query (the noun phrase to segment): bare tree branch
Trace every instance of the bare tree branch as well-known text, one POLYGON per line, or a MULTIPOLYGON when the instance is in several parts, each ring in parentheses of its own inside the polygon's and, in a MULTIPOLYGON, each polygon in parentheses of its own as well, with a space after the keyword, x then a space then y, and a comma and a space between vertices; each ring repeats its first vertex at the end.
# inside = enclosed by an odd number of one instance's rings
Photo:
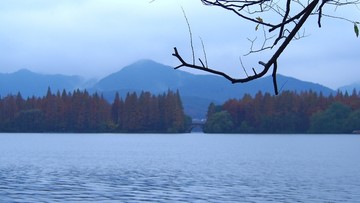
POLYGON ((321 27, 321 21, 322 17, 327 17, 341 19, 354 24, 356 27, 359 21, 354 21, 338 16, 332 16, 324 13, 323 8, 327 5, 338 7, 348 5, 353 5, 358 6, 360 0, 310 0, 306 3, 299 0, 286 0, 285 4, 281 6, 282 1, 264 0, 200 0, 204 5, 215 6, 231 11, 241 18, 256 24, 256 31, 259 25, 263 27, 263 42, 258 50, 254 47, 257 37, 252 40, 248 38, 251 44, 250 50, 248 54, 259 52, 277 47, 270 59, 266 62, 261 61, 257 62, 262 66, 261 72, 256 72, 253 67, 253 75, 248 75, 240 57, 240 63, 247 77, 241 78, 234 78, 223 72, 208 67, 207 59, 204 44, 202 40, 201 41, 204 53, 205 63, 199 58, 201 66, 195 64, 194 48, 192 42, 192 35, 189 23, 184 11, 183 11, 189 30, 191 41, 191 45, 193 56, 193 63, 189 63, 184 60, 175 46, 173 55, 178 59, 181 64, 174 69, 185 67, 200 70, 222 76, 233 83, 245 83, 263 77, 272 68, 273 85, 275 94, 279 94, 276 76, 278 68, 278 59, 292 40, 305 37, 305 31, 301 35, 299 31, 310 16, 315 15, 318 17, 318 26, 321 27), (269 19, 265 20, 258 16, 266 12, 273 12, 280 16, 280 22, 276 22, 277 17, 272 23, 269 19), (267 34, 276 30, 277 34, 270 36, 267 34))

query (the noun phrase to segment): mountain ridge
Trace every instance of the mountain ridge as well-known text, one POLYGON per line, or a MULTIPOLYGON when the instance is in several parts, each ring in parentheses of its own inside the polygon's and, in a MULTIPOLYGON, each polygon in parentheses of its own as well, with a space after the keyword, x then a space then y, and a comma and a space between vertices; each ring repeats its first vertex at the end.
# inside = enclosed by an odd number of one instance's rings
MULTIPOLYGON (((248 83, 238 84, 233 84, 222 77, 215 75, 196 75, 180 70, 174 70, 173 67, 161 64, 151 60, 142 60, 129 65, 118 71, 102 79, 91 89, 93 92, 98 91, 103 92, 105 96, 109 101, 113 101, 113 95, 117 92, 123 94, 130 91, 134 92, 149 91, 155 94, 158 94, 168 90, 179 90, 181 95, 186 113, 191 114, 192 117, 202 118, 205 117, 208 105, 212 102, 220 104, 231 98, 241 99, 245 94, 255 95, 258 91, 274 93, 271 75, 248 83)), ((281 91, 289 90, 298 92, 311 90, 317 92, 322 92, 325 96, 336 92, 335 91, 322 85, 314 83, 302 81, 292 77, 277 75, 279 87, 282 87, 281 91)))
POLYGON ((49 87, 54 91, 66 89, 67 90, 72 90, 80 87, 84 84, 85 80, 79 76, 70 76, 59 74, 55 74, 51 75, 35 73, 27 69, 21 69, 12 73, 0 73, 0 95, 5 96, 9 94, 17 94, 19 91, 23 97, 40 96, 44 95, 48 87, 49 87))
POLYGON ((353 83, 348 85, 342 86, 338 88, 339 91, 346 92, 350 94, 355 90, 356 91, 360 91, 360 82, 355 82, 357 83, 353 83))
MULTIPOLYGON (((144 59, 128 65, 117 71, 101 79, 86 89, 90 92, 101 92, 110 103, 114 100, 115 92, 119 92, 124 98, 127 92, 135 92, 148 91, 154 94, 161 94, 169 90, 179 91, 183 101, 183 105, 186 113, 195 118, 205 118, 208 105, 212 102, 220 104, 231 98, 241 99, 244 94, 254 95, 259 91, 273 94, 273 85, 271 75, 248 83, 238 84, 233 84, 227 80, 217 75, 197 75, 181 70, 174 70, 174 68, 148 59, 144 59)), ((36 96, 44 96, 49 86, 53 92, 60 90, 72 91, 77 88, 84 89, 86 82, 81 76, 49 75, 37 74, 26 69, 22 69, 18 71, 10 74, 0 74, 0 95, 5 96, 8 94, 16 94, 20 91, 23 97, 36 96)), ((311 90, 317 92, 321 92, 325 95, 329 95, 336 92, 335 91, 322 85, 310 82, 302 81, 292 77, 277 75, 280 91, 290 90, 299 92, 311 90)))

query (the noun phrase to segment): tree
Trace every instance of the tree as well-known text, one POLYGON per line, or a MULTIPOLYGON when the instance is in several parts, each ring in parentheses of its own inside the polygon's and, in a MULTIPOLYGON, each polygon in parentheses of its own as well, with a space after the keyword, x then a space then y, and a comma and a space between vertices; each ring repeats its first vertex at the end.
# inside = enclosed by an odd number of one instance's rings
POLYGON ((158 96, 153 95, 149 92, 142 92, 138 98, 136 92, 127 94, 125 101, 116 92, 113 104, 109 104, 107 100, 96 92, 91 95, 86 91, 75 90, 72 94, 65 91, 57 91, 56 95, 53 95, 49 87, 46 96, 40 98, 32 97, 24 100, 19 92, 18 96, 10 95, 4 98, 0 97, 0 131, 5 132, 76 132, 80 133, 99 132, 132 132, 136 133, 161 132, 184 133, 191 123, 184 114, 180 95, 178 91, 175 93, 171 91, 158 96))
POLYGON ((120 96, 118 92, 116 92, 114 101, 111 107, 111 115, 113 123, 118 124, 116 125, 121 125, 121 109, 123 104, 121 103, 123 103, 120 98, 120 96))
MULTIPOLYGON (((344 133, 349 133, 352 131, 349 128, 348 124, 349 116, 351 112, 351 108, 341 103, 336 102, 332 104, 324 111, 319 112, 314 114, 311 118, 311 123, 309 131, 311 133, 337 133, 335 134, 344 133)), ((357 114, 352 114, 353 118, 357 117, 357 114)))
POLYGON ((243 67, 247 77, 241 78, 234 78, 225 73, 209 67, 207 63, 206 54, 204 49, 204 57, 205 61, 199 58, 199 64, 195 64, 195 56, 193 48, 191 28, 184 11, 185 20, 186 19, 190 34, 193 60, 192 58, 192 62, 187 62, 179 53, 175 46, 173 55, 179 60, 180 64, 175 69, 186 67, 203 71, 222 76, 233 83, 245 83, 263 77, 272 68, 273 83, 275 94, 278 94, 277 78, 276 78, 279 58, 283 52, 293 39, 298 39, 305 36, 299 32, 303 27, 304 23, 309 20, 311 16, 317 17, 317 24, 321 28, 322 18, 324 17, 341 19, 352 24, 357 38, 359 34, 358 26, 359 22, 345 18, 341 16, 336 16, 326 13, 324 8, 331 7, 335 9, 342 6, 358 6, 360 0, 313 0, 309 1, 289 0, 283 1, 261 0, 200 0, 204 5, 220 7, 234 13, 242 19, 254 23, 255 30, 263 29, 263 42, 260 47, 254 47, 255 40, 251 40, 251 45, 249 54, 268 50, 273 50, 272 55, 267 61, 261 61, 257 62, 262 66, 260 72, 253 68, 253 74, 247 74, 245 67, 243 67))
POLYGON ((212 115, 218 111, 219 111, 218 109, 222 107, 217 106, 212 102, 211 102, 208 108, 207 115, 206 117, 208 118, 212 116, 212 115))
POLYGON ((230 133, 232 132, 234 127, 234 123, 232 122, 231 115, 226 111, 222 111, 220 112, 214 113, 207 121, 204 126, 204 132, 209 133, 230 133))
POLYGON ((360 108, 356 105, 351 106, 360 102, 360 96, 354 91, 352 96, 345 96, 339 93, 335 96, 324 97, 321 93, 319 95, 311 91, 298 93, 294 92, 284 91, 277 96, 266 93, 264 96, 260 91, 253 97, 246 95, 240 100, 230 99, 222 105, 215 107, 213 103, 209 105, 209 112, 206 124, 203 131, 210 133, 220 132, 225 133, 350 133, 356 130, 360 129, 360 108), (232 126, 232 129, 225 129, 225 125, 232 126), (225 114, 229 115, 228 118, 225 114))
POLYGON ((15 129, 19 132, 42 132, 44 131, 45 121, 45 116, 44 116, 42 111, 38 109, 30 109, 32 110, 21 111, 16 118, 14 122, 15 123, 17 124, 17 129, 15 129))
POLYGON ((350 113, 350 114, 346 122, 347 126, 350 131, 351 132, 357 130, 359 130, 360 128, 360 109, 359 109, 355 111, 350 113))
POLYGON ((125 130, 127 132, 134 132, 138 130, 139 124, 138 126, 139 117, 138 98, 137 94, 135 92, 133 93, 127 93, 127 95, 124 102, 124 107, 123 116, 124 114, 123 123, 123 130, 125 130))

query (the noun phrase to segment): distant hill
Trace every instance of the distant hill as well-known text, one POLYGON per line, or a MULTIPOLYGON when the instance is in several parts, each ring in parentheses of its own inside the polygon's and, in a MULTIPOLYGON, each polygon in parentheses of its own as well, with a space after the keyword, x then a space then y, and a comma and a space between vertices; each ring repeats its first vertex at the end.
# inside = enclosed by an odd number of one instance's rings
POLYGON ((77 76, 67 76, 58 74, 56 75, 48 75, 35 73, 30 71, 26 69, 22 69, 13 73, 0 73, 0 94, 2 97, 11 94, 17 94, 19 91, 24 98, 34 96, 41 96, 45 95, 48 87, 54 92, 58 90, 62 91, 64 89, 70 91, 74 89, 79 88, 83 85, 85 81, 81 77, 77 76))
MULTIPOLYGON (((244 84, 232 84, 224 78, 214 75, 196 75, 180 70, 174 70, 173 67, 164 65, 150 60, 142 60, 124 67, 119 71, 109 75, 97 82, 93 81, 86 81, 79 76, 51 75, 38 74, 25 69, 20 70, 14 73, 6 74, 0 74, 0 96, 5 96, 10 93, 13 94, 20 92, 24 98, 31 96, 44 96, 49 86, 53 92, 65 90, 72 91, 77 88, 82 89, 87 88, 91 92, 101 92, 110 103, 114 100, 115 92, 119 92, 123 97, 129 92, 151 91, 154 94, 161 94, 169 90, 179 90, 181 95, 185 112, 193 118, 205 118, 209 103, 213 102, 217 104, 221 104, 227 100, 232 98, 241 99, 245 93, 254 95, 259 91, 273 93, 272 77, 266 77, 244 84)), ((324 86, 317 84, 298 80, 294 78, 278 75, 278 84, 282 91, 289 90, 300 92, 310 90, 328 95, 335 92, 324 86)))
POLYGON ((194 75, 186 72, 180 71, 174 71, 170 66, 166 66, 156 62, 149 60, 142 60, 137 62, 123 68, 119 71, 112 74, 100 80, 93 88, 98 91, 102 91, 121 90, 126 89, 139 91, 143 90, 146 91, 150 91, 154 93, 161 93, 170 89, 177 88, 187 84, 181 84, 184 82, 188 82, 190 78, 195 77, 194 75))
MULTIPOLYGON (((103 92, 105 97, 112 101, 116 91, 123 95, 130 91, 140 92, 143 91, 149 91, 155 94, 162 93, 169 89, 174 90, 179 90, 181 95, 186 113, 195 118, 204 118, 210 101, 220 104, 231 98, 242 98, 245 93, 254 95, 259 91, 273 93, 272 77, 266 77, 244 84, 233 84, 221 77, 213 75, 197 75, 179 70, 175 70, 171 67, 149 60, 142 60, 125 67, 119 71, 108 76, 99 81, 91 90, 96 91, 103 92)), ((310 90, 317 92, 321 92, 326 96, 335 91, 322 85, 309 82, 305 82, 294 78, 278 75, 278 81, 279 87, 282 87, 282 91, 289 90, 300 92, 310 90)))
POLYGON ((350 94, 352 93, 354 89, 358 92, 360 91, 360 82, 356 83, 354 83, 349 85, 343 86, 339 88, 339 91, 346 92, 348 92, 350 94))

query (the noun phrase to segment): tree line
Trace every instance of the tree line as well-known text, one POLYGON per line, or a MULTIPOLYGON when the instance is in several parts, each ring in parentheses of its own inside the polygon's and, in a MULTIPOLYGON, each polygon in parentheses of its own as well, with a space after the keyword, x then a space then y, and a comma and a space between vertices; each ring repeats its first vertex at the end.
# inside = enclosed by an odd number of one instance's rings
POLYGON ((163 133, 172 133, 185 132, 190 119, 185 116, 179 93, 170 91, 157 95, 153 95, 149 92, 133 93, 128 93, 123 100, 117 92, 112 105, 101 95, 97 93, 91 94, 87 91, 74 90, 73 92, 57 91, 54 95, 49 88, 45 96, 41 97, 31 97, 24 99, 19 92, 17 95, 9 95, 3 98, 0 97, 0 132, 69 132, 84 133, 107 132, 136 133, 150 132, 163 133))
POLYGON ((354 90, 351 94, 339 92, 335 94, 326 97, 320 93, 309 91, 298 93, 297 92, 285 91, 278 96, 274 96, 266 93, 259 92, 254 96, 247 94, 241 99, 230 99, 222 105, 216 105, 212 103, 208 108, 207 121, 204 127, 204 131, 210 133, 338 133, 351 133, 355 130, 360 130, 360 94, 354 90))

